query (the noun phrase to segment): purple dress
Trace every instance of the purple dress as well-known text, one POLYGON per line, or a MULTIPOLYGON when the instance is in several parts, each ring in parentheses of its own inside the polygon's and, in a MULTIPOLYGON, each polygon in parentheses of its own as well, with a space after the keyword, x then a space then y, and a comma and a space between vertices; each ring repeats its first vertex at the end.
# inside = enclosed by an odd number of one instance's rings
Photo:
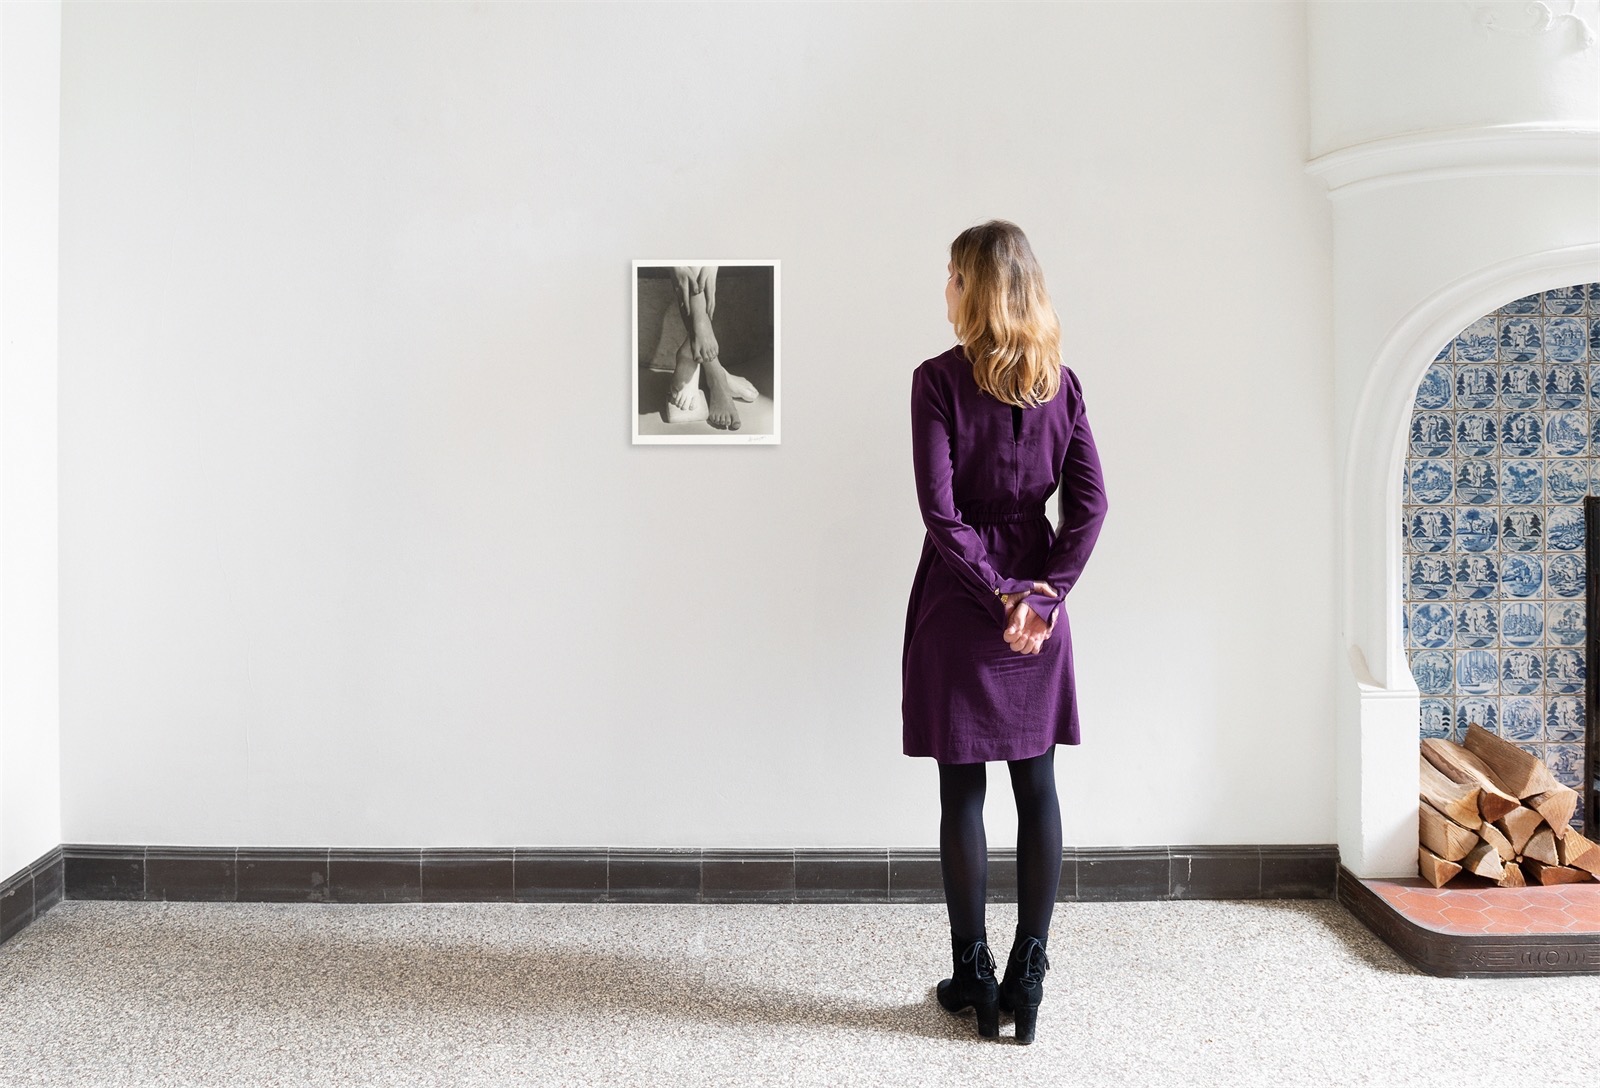
POLYGON ((1069 622, 1062 602, 1081 574, 1097 539, 1107 507, 1099 460, 1085 412, 1081 383, 1068 366, 1062 369, 1060 391, 1051 401, 1031 409, 1015 408, 980 391, 960 345, 917 366, 911 389, 912 441, 916 491, 927 531, 909 599, 902 659, 903 751, 908 756, 930 756, 945 764, 1037 757, 1056 744, 1080 744, 1069 622), (1026 603, 1055 628, 1037 655, 1018 654, 1002 639, 1007 617, 999 594, 1031 589, 1035 580, 1052 585, 1060 598, 1031 593, 1026 603), (1052 528, 1045 501, 1056 491, 1061 525, 1052 528))

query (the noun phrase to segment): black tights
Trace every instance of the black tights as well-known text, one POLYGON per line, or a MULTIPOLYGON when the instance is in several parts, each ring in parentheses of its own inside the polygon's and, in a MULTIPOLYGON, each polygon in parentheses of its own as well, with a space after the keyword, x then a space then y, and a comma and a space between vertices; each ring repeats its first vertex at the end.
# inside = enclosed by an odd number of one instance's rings
MULTIPOLYGON (((1019 932, 1046 939, 1058 887, 1062 857, 1062 830, 1053 763, 1054 745, 1038 757, 1007 761, 1018 812, 1017 866, 1019 932)), ((941 806, 940 843, 941 868, 952 933, 972 939, 984 933, 987 874, 987 846, 983 818, 987 764, 939 764, 941 806)))

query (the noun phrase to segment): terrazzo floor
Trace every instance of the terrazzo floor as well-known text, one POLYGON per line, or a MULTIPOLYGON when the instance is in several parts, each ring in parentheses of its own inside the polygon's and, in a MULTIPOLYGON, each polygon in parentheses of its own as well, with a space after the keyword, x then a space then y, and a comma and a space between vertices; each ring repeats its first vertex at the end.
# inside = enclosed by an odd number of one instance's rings
MULTIPOLYGON (((0 948, 0 1085, 11 1086, 660 1085, 1120 1085, 1591 1086, 1600 1063, 1600 977, 1442 980, 1411 969, 1332 900, 1060 903, 1052 927, 1047 992, 1034 1045, 1018 1046, 1003 1015, 1000 1040, 985 1040, 934 1002, 933 985, 951 966, 944 905, 512 904, 227 904, 65 900, 0 948), (1560 1040, 1546 1059, 1513 1043, 1497 1050, 1449 1045, 1449 1039, 1532 1039, 1560 1040)), ((1015 920, 1014 906, 990 905, 989 932, 1003 958, 1015 920)))

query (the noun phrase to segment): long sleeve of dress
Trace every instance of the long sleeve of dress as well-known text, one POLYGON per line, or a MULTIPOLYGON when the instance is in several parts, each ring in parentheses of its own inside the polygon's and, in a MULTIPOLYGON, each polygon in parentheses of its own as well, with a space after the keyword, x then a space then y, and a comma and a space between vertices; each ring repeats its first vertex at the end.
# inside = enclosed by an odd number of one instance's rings
POLYGON ((986 548, 976 531, 961 518, 953 502, 952 420, 936 385, 921 368, 913 372, 911 403, 913 459, 917 496, 928 535, 943 559, 1003 627, 1008 617, 1000 595, 1032 590, 1032 580, 1001 577, 989 561, 986 548))
POLYGON ((1082 400, 1081 385, 1076 375, 1068 371, 1079 405, 1079 415, 1061 465, 1057 494, 1060 523, 1039 579, 1054 587, 1060 596, 1053 599, 1041 594, 1030 594, 1026 601, 1047 624, 1052 623, 1054 614, 1082 573, 1097 540, 1107 509, 1101 466, 1082 400))

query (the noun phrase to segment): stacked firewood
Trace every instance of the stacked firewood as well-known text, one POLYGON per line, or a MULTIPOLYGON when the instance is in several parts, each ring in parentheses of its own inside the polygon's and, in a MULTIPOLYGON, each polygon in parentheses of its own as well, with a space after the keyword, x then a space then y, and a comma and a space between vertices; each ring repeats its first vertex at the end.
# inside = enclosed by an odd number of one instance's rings
POLYGON ((1556 780, 1542 760, 1474 723, 1469 723, 1463 745, 1432 737, 1421 742, 1419 871, 1422 877, 1438 888, 1464 869, 1506 888, 1594 881, 1600 876, 1600 847, 1570 826, 1578 799, 1577 792, 1556 780))

